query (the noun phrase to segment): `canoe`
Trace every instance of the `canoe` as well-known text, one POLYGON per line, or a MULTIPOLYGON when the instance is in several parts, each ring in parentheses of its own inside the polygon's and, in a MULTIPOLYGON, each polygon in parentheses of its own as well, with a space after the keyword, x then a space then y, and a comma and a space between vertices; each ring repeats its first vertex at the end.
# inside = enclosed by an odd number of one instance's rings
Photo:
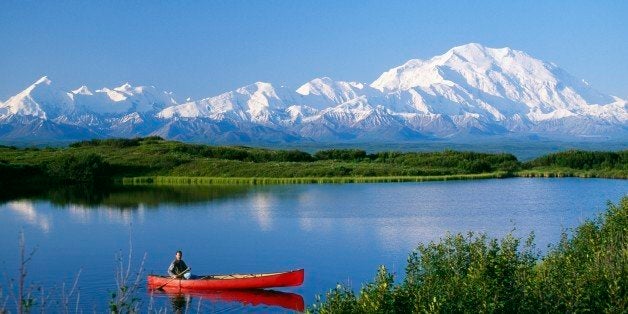
POLYGON ((304 269, 300 269, 291 271, 272 273, 214 275, 202 276, 189 279, 174 279, 167 276, 153 275, 149 275, 147 279, 148 283, 149 290, 160 289, 167 289, 171 291, 174 289, 197 290, 215 290, 238 289, 257 289, 277 287, 299 286, 303 283, 304 277, 304 269))
POLYGON ((176 298, 184 295, 212 302, 236 302, 246 306, 258 306, 262 305, 279 307, 290 310, 301 312, 305 311, 305 304, 302 296, 294 293, 271 290, 257 289, 250 289, 242 290, 238 289, 224 290, 193 290, 174 288, 166 288, 153 291, 157 295, 166 295, 171 298, 176 298))

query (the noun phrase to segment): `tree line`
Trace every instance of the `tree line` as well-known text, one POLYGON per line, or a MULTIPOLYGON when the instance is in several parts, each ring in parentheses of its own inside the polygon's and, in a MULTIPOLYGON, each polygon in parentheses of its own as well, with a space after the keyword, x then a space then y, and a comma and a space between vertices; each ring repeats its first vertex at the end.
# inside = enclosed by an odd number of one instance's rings
POLYGON ((307 176, 385 176, 476 174, 498 172, 513 174, 523 169, 562 167, 570 169, 628 171, 628 150, 617 152, 597 152, 573 150, 546 155, 525 163, 520 162, 514 155, 506 153, 485 153, 447 150, 436 152, 408 152, 390 151, 370 153, 360 149, 330 149, 320 150, 312 154, 298 150, 276 150, 238 146, 215 146, 168 141, 154 135, 153 137, 122 139, 96 139, 74 143, 65 148, 27 149, 5 146, 0 146, 0 183, 26 179, 68 182, 93 182, 117 177, 149 175, 153 174, 193 176, 197 173, 222 176, 256 176, 265 177, 280 176, 284 177, 307 176))

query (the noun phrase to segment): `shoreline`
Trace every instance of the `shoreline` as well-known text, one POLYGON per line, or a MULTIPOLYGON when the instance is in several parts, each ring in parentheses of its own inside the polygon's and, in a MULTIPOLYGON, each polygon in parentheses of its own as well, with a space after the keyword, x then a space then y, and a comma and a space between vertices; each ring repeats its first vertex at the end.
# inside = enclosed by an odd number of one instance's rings
POLYGON ((374 177, 306 177, 284 178, 258 177, 196 177, 174 176, 157 176, 125 177, 115 181, 124 185, 218 185, 222 184, 247 185, 282 184, 332 184, 355 183, 391 183, 414 182, 443 181, 477 180, 484 179, 492 179, 512 177, 507 172, 493 172, 495 173, 427 176, 396 176, 374 177))
POLYGON ((593 173, 572 171, 570 172, 535 170, 527 170, 515 173, 499 172, 476 174, 443 175, 433 176, 394 176, 372 177, 305 177, 283 178, 261 177, 200 177, 178 176, 153 176, 125 177, 117 179, 115 182, 124 185, 170 185, 174 186, 181 185, 246 185, 301 184, 333 184, 356 183, 392 183, 415 182, 452 181, 494 179, 519 178, 566 178, 570 177, 579 178, 593 178, 626 180, 628 178, 624 176, 615 176, 611 175, 603 176, 593 173))

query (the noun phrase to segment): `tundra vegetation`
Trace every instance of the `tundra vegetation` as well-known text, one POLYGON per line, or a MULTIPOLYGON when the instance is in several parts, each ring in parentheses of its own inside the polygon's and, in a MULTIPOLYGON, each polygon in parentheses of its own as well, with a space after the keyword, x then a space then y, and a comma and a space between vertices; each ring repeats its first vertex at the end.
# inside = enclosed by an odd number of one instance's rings
POLYGON ((325 149, 312 154, 297 150, 275 150, 237 146, 214 146, 168 141, 158 137, 128 139, 99 139, 77 142, 63 148, 19 148, 0 145, 0 185, 9 185, 16 182, 71 183, 123 181, 128 183, 197 184, 325 183, 362 182, 394 182, 509 177, 513 176, 540 177, 566 176, 620 178, 628 178, 628 150, 615 152, 569 151, 551 154, 526 162, 519 161, 514 155, 505 153, 484 153, 446 150, 437 152, 399 152, 393 151, 370 153, 357 149, 325 149))

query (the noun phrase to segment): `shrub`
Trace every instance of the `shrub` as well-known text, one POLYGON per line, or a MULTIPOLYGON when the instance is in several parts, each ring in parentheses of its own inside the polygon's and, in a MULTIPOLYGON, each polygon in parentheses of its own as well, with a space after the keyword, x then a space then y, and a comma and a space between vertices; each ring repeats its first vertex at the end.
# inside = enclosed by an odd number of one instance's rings
POLYGON ((627 170, 628 168, 628 150, 617 152, 605 152, 587 151, 571 150, 569 151, 555 153, 540 157, 527 163, 527 167, 544 167, 551 166, 568 167, 568 168, 585 170, 594 169, 608 169, 615 168, 627 170))
POLYGON ((488 238, 485 234, 448 235, 440 241, 422 245, 409 255, 405 280, 394 286, 393 277, 381 267, 374 282, 365 284, 357 296, 347 287, 339 286, 327 293, 325 301, 318 299, 309 311, 317 313, 404 313, 441 312, 448 313, 479 312, 562 313, 569 312, 624 313, 628 311, 628 224, 628 197, 624 197, 618 205, 608 204, 607 211, 594 220, 588 220, 576 229, 570 239, 565 232, 560 242, 541 260, 535 252, 532 234, 523 245, 519 239, 509 235, 500 240, 488 238))
POLYGON ((367 156, 365 150, 353 149, 330 149, 326 150, 322 150, 315 153, 313 157, 317 160, 328 160, 351 161, 359 161, 365 159, 367 156))
POLYGON ((142 141, 148 141, 152 142, 163 141, 162 137, 156 136, 150 136, 152 137, 140 138, 119 138, 99 139, 95 139, 77 142, 68 145, 73 148, 84 147, 107 146, 115 148, 123 148, 130 147, 139 146, 142 141))
POLYGON ((45 166, 47 175, 55 179, 67 182, 92 182, 107 177, 111 168, 109 164, 99 155, 92 153, 86 154, 69 154, 58 157, 45 166))
POLYGON ((570 240, 565 232, 558 245, 543 259, 538 268, 537 279, 540 288, 537 295, 538 301, 544 311, 561 312, 613 312, 618 313, 628 311, 628 289, 626 285, 628 281, 628 197, 624 197, 618 205, 608 203, 608 210, 596 219, 587 221, 577 228, 574 235, 570 240))

